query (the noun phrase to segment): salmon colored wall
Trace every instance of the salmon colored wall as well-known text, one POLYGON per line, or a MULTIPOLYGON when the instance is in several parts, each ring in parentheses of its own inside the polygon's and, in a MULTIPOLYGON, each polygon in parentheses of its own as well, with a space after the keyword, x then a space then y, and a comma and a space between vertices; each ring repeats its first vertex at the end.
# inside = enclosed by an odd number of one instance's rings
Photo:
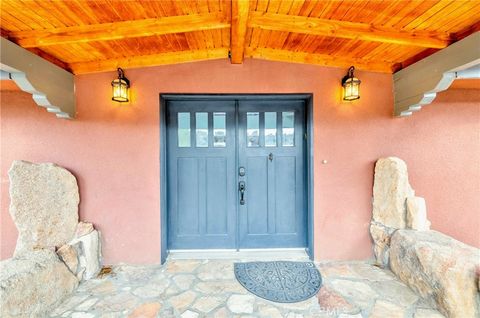
POLYGON ((315 201, 315 251, 317 259, 364 259, 372 256, 368 226, 371 216, 371 201, 374 163, 379 157, 396 155, 406 160, 410 173, 410 181, 417 194, 426 198, 431 226, 469 244, 480 246, 479 193, 480 131, 478 90, 457 90, 438 97, 434 103, 408 118, 392 118, 392 84, 390 75, 362 72, 355 73, 362 80, 361 100, 351 103, 341 103, 340 80, 347 70, 305 65, 248 60, 242 65, 231 65, 225 60, 126 70, 126 74, 132 83, 133 102, 124 106, 110 101, 110 81, 117 75, 113 72, 76 76, 77 118, 71 121, 58 119, 35 105, 28 94, 19 92, 2 92, 1 97, 1 186, 1 258, 11 257, 17 233, 8 213, 8 169, 13 159, 22 159, 37 162, 54 162, 72 171, 79 181, 81 201, 80 206, 81 219, 92 221, 103 233, 105 262, 157 263, 160 257, 159 174, 159 92, 213 93, 314 93, 315 201), (320 163, 324 159, 328 160, 327 164, 320 163))

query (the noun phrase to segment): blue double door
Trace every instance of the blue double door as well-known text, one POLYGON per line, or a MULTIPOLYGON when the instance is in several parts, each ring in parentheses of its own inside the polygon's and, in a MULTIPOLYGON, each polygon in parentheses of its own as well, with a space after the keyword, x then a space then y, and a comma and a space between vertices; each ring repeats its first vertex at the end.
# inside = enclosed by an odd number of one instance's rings
POLYGON ((305 151, 305 109, 303 100, 275 100, 250 99, 246 100, 170 100, 167 105, 167 169, 168 249, 230 249, 307 247, 307 225, 305 151))

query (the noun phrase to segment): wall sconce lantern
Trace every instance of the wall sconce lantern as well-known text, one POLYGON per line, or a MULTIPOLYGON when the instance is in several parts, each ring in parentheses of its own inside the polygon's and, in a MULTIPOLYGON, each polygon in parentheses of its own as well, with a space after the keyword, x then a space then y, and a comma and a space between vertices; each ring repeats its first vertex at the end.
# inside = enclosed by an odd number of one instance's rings
POLYGON ((124 75, 124 71, 120 68, 117 69, 118 74, 118 78, 113 80, 111 83, 112 87, 112 99, 113 101, 122 102, 128 102, 129 100, 129 92, 130 82, 124 75))
POLYGON ((354 66, 351 66, 348 71, 347 75, 342 79, 343 93, 343 100, 350 101, 355 100, 360 98, 359 92, 359 88, 361 81, 357 78, 355 78, 353 73, 355 69, 354 70, 354 66))

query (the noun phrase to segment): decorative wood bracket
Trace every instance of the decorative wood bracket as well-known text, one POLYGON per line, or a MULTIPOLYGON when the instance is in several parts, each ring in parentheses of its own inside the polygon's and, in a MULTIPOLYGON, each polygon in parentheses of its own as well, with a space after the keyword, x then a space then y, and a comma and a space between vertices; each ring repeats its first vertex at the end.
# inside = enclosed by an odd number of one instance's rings
POLYGON ((430 104, 435 98, 437 93, 446 90, 456 78, 480 78, 480 36, 480 32, 477 32, 435 53, 430 56, 415 63, 393 74, 394 94, 394 115, 402 117, 411 115, 414 112, 420 110, 422 106, 430 104))
POLYGON ((63 69, 45 60, 8 40, 1 38, 0 47, 0 69, 2 72, 2 78, 6 77, 13 80, 21 90, 25 91, 31 94, 35 102, 41 107, 45 107, 47 111, 53 113, 59 118, 71 119, 75 117, 74 75, 63 69))

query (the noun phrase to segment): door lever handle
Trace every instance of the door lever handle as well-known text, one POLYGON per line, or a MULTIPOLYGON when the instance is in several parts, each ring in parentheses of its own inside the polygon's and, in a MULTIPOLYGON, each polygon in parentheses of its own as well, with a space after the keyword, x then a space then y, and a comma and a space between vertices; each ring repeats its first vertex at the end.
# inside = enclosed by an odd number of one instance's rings
POLYGON ((239 183, 240 199, 240 205, 244 205, 245 203, 244 197, 245 189, 245 183, 244 181, 240 181, 239 183))

